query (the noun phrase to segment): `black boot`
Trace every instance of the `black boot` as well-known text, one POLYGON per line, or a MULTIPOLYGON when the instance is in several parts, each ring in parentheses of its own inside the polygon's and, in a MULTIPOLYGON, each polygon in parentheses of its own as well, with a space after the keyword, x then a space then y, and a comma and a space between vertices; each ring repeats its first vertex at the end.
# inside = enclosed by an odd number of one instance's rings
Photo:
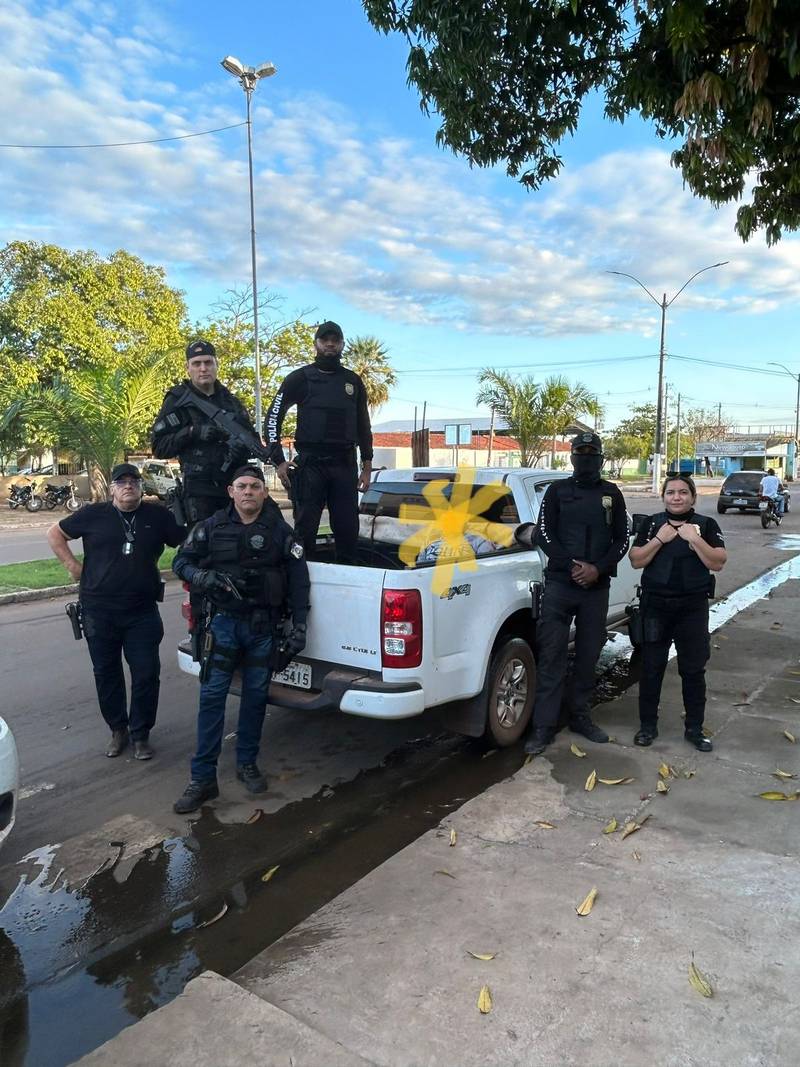
POLYGON ((184 792, 174 804, 173 809, 176 813, 181 814, 193 812, 197 810, 208 800, 216 799, 220 794, 216 780, 203 781, 192 780, 184 792))
POLYGON ((685 740, 694 746, 698 751, 705 752, 711 752, 713 749, 713 744, 711 740, 703 735, 701 731, 692 731, 685 731, 685 740))
POLYGON ((106 752, 107 757, 112 758, 118 757, 127 747, 130 741, 130 737, 127 729, 118 729, 112 731, 112 736, 106 752))
POLYGON ((248 792, 255 794, 260 794, 268 791, 267 780, 255 763, 249 764, 238 765, 236 771, 236 778, 243 782, 248 792))
POLYGON ((577 716, 570 720, 569 725, 572 732, 577 733, 596 743, 606 743, 610 740, 608 734, 595 724, 588 715, 577 716))
POLYGON ((649 747, 658 736, 658 729, 653 725, 646 725, 642 724, 639 730, 634 737, 634 744, 641 747, 649 747))
POLYGON ((542 753, 553 740, 553 732, 551 728, 546 726, 533 726, 527 739, 524 746, 525 753, 531 755, 537 755, 542 753))

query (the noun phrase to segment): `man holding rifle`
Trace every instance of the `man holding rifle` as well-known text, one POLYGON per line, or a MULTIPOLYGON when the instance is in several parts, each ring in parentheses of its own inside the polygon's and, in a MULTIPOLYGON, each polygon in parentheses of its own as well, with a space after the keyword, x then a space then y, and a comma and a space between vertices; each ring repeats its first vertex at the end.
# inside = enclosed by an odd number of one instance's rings
POLYGON ((272 671, 282 669, 304 648, 309 595, 309 578, 303 548, 267 494, 264 477, 260 468, 246 464, 235 471, 229 488, 230 506, 195 526, 173 562, 173 569, 209 606, 202 645, 197 750, 191 764, 191 782, 173 807, 178 814, 193 812, 218 795, 217 764, 223 737, 226 700, 236 666, 242 667, 242 685, 236 741, 236 775, 250 794, 266 792, 267 782, 256 763, 272 671), (288 612, 291 616, 290 630, 278 633, 288 612))
POLYGON ((188 526, 209 517, 229 504, 227 489, 231 473, 253 456, 265 459, 267 454, 256 434, 244 406, 217 380, 218 370, 215 348, 209 341, 199 339, 190 343, 186 350, 187 379, 167 392, 152 430, 152 450, 155 457, 163 459, 177 457, 180 463, 183 481, 181 498, 174 504, 180 511, 180 503, 188 526))

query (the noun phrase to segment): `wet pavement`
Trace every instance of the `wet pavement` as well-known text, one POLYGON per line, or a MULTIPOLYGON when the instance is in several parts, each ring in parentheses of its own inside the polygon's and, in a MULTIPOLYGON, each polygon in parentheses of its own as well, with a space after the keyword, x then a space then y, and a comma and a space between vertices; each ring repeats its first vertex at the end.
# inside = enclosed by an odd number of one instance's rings
MULTIPOLYGON (((339 720, 312 723, 306 736, 297 737, 296 719, 278 712, 268 721, 266 733, 284 779, 260 806, 264 812, 249 823, 258 806, 234 799, 190 823, 161 813, 157 820, 131 817, 133 789, 142 789, 141 767, 124 768, 123 803, 102 810, 99 829, 97 810, 76 820, 77 838, 63 844, 33 848, 23 865, 10 866, 6 850, 0 875, 0 901, 9 896, 0 914, 0 1063, 52 1067, 69 1062, 180 993, 187 981, 207 968, 229 975, 307 916, 440 821, 451 810, 517 771, 524 759, 520 750, 487 752, 478 744, 440 733, 435 715, 407 724, 377 724, 339 720), (277 865, 281 874, 264 883, 263 874, 277 865), (304 758, 318 762, 313 774, 304 764, 304 758), (226 907, 224 918, 209 923, 226 907)), ((796 572, 796 563, 782 554, 800 550, 786 524, 772 536, 740 527, 757 551, 751 567, 783 557, 783 565, 712 609, 718 626, 796 572)), ((149 780, 162 806, 185 770, 173 767, 190 749, 194 687, 181 677, 175 689, 177 725, 169 727, 159 755, 170 760, 165 786, 163 765, 149 780)), ((611 700, 637 677, 627 637, 617 634, 605 649, 598 700, 611 700)), ((51 809, 47 822, 63 824, 64 791, 37 779, 31 801, 51 809)), ((96 722, 66 739, 73 759, 97 738, 96 722)), ((105 760, 95 762, 103 773, 121 774, 105 760)), ((95 715, 92 696, 83 694, 87 716, 95 715)), ((14 834, 26 841, 24 819, 14 834)))

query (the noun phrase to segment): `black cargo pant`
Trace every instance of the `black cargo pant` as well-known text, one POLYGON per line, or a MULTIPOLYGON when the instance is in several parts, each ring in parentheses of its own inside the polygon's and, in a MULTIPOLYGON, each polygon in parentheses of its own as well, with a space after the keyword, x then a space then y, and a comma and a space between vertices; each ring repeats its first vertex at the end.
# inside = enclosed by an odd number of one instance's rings
POLYGON ((228 507, 232 501, 226 492, 216 496, 196 495, 190 491, 185 491, 183 502, 187 521, 187 525, 190 529, 197 523, 210 517, 219 510, 228 507))
POLYGON ((152 607, 130 613, 86 606, 84 610, 84 630, 92 663, 101 714, 111 731, 129 729, 133 740, 145 740, 156 721, 160 682, 159 645, 163 637, 163 625, 155 603, 152 607), (129 666, 131 678, 130 709, 128 705, 122 660, 123 655, 129 666))
POLYGON ((355 562, 359 527, 358 518, 357 467, 354 453, 349 451, 342 456, 311 457, 307 455, 298 457, 292 480, 292 492, 296 533, 302 542, 307 556, 313 551, 323 509, 327 506, 336 548, 337 561, 355 562))
POLYGON ((643 638, 639 703, 640 720, 643 728, 656 728, 661 689, 671 644, 675 644, 679 674, 681 678, 683 702, 686 713, 685 730, 689 733, 699 733, 703 727, 706 698, 705 667, 710 655, 710 641, 708 628, 709 608, 706 594, 666 598, 644 592, 641 601, 643 638))
POLYGON ((609 595, 608 585, 585 589, 572 582, 548 578, 545 585, 537 628, 536 664, 537 668, 536 693, 533 715, 533 727, 557 728, 567 670, 569 638, 573 618, 575 623, 574 659, 569 713, 571 722, 589 713, 595 684, 595 667, 607 637, 606 623, 609 595))

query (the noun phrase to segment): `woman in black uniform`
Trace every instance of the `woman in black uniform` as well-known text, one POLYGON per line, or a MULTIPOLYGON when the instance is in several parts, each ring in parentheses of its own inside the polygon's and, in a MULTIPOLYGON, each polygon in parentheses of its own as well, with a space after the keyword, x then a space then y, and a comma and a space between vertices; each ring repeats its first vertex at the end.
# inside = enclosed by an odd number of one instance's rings
POLYGON ((710 572, 722 570, 727 558, 722 533, 715 519, 695 514, 696 489, 691 477, 681 474, 667 476, 662 489, 665 511, 653 516, 643 525, 630 551, 631 565, 637 569, 643 569, 641 606, 643 635, 642 670, 639 692, 640 728, 634 738, 635 744, 646 747, 658 736, 657 722, 659 699, 671 643, 675 643, 685 711, 685 738, 700 751, 710 752, 714 745, 702 733, 706 700, 705 667, 710 654, 708 623, 708 601, 713 592, 713 578, 710 572))

